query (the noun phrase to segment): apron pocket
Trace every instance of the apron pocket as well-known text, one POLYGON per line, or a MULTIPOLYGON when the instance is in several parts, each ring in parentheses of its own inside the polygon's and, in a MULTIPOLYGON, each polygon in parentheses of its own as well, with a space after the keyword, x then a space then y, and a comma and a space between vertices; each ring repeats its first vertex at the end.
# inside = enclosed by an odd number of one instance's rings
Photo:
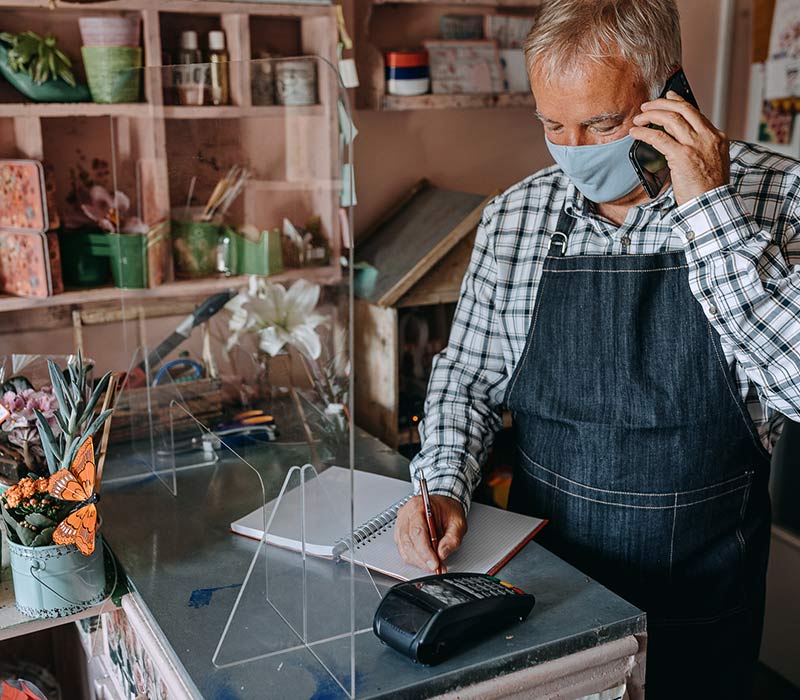
POLYGON ((752 486, 753 472, 748 472, 735 480, 726 482, 694 497, 678 497, 673 513, 674 517, 669 576, 669 595, 662 609, 652 611, 654 618, 700 622, 724 617, 747 605, 748 571, 745 565, 748 545, 742 528, 752 486))
POLYGON ((509 505, 515 510, 551 520, 536 540, 585 573, 647 612, 650 619, 690 620, 714 619, 740 609, 746 602, 747 580, 745 562, 748 542, 742 526, 753 479, 752 471, 698 489, 668 493, 647 493, 605 489, 576 481, 536 462, 521 451, 509 505))

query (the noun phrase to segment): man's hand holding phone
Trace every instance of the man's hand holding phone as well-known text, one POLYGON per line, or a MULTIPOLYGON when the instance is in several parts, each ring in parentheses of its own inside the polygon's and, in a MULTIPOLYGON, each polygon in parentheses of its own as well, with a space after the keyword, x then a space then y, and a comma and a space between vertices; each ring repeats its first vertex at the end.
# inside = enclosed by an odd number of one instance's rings
POLYGON ((705 193, 730 182, 730 167, 729 142, 725 134, 719 130, 697 109, 672 90, 666 96, 643 104, 641 113, 634 118, 635 125, 630 131, 631 136, 652 146, 665 156, 669 165, 676 204, 681 205, 705 193), (664 131, 648 128, 649 123, 662 126, 664 131))
POLYGON ((434 494, 429 497, 439 539, 437 551, 433 552, 426 520, 425 508, 421 496, 415 496, 399 510, 394 528, 394 538, 402 558, 408 563, 421 569, 433 572, 440 566, 446 572, 445 561, 459 546, 467 530, 467 523, 463 507, 459 501, 447 496, 434 494))

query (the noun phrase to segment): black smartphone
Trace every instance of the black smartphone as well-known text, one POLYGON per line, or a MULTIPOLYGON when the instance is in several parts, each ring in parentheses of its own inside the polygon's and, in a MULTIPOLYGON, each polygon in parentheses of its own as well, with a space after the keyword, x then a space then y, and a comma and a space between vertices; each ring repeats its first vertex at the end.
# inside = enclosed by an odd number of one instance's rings
MULTIPOLYGON (((650 145, 639 140, 635 140, 629 152, 629 158, 644 188, 651 199, 657 197, 669 177, 669 169, 667 161, 664 155, 650 145)), ((698 105, 689 85, 683 69, 678 67, 676 71, 669 77, 659 97, 664 98, 669 91, 673 91, 698 109, 698 105)), ((649 128, 664 130, 660 125, 650 124, 649 128)))

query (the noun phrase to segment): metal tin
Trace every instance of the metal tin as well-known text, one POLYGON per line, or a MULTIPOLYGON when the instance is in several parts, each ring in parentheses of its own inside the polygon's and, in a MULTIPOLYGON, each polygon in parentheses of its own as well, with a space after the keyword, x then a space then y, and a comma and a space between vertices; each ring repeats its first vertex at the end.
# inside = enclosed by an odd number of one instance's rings
POLYGON ((102 538, 98 534, 93 555, 83 556, 75 545, 55 545, 39 547, 30 547, 8 542, 13 580, 16 606, 21 613, 33 618, 54 618, 75 614, 103 601, 107 597, 102 538))
POLYGON ((430 88, 430 79, 428 63, 428 52, 424 50, 416 50, 412 51, 393 51, 384 53, 385 69, 386 93, 393 95, 401 95, 405 96, 426 94, 430 88))
POLYGON ((251 89, 253 105, 262 106, 275 104, 274 87, 275 80, 274 75, 275 63, 267 56, 263 56, 258 60, 251 62, 251 89))
POLYGON ((275 67, 275 83, 277 103, 286 106, 300 106, 317 104, 317 96, 316 65, 312 59, 294 59, 278 62, 275 67))

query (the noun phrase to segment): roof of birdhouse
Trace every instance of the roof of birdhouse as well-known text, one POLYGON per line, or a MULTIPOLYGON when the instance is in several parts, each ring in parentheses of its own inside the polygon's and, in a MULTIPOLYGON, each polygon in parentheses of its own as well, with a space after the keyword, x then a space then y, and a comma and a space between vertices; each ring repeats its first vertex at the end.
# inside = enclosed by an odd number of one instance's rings
POLYGON ((475 232, 484 208, 492 197, 437 188, 426 180, 421 180, 376 225, 363 243, 359 243, 356 249, 356 260, 371 263, 378 271, 374 288, 366 299, 381 306, 403 306, 454 301, 471 251, 475 232), (440 278, 448 289, 442 289, 440 283, 424 279, 429 276, 440 278))

